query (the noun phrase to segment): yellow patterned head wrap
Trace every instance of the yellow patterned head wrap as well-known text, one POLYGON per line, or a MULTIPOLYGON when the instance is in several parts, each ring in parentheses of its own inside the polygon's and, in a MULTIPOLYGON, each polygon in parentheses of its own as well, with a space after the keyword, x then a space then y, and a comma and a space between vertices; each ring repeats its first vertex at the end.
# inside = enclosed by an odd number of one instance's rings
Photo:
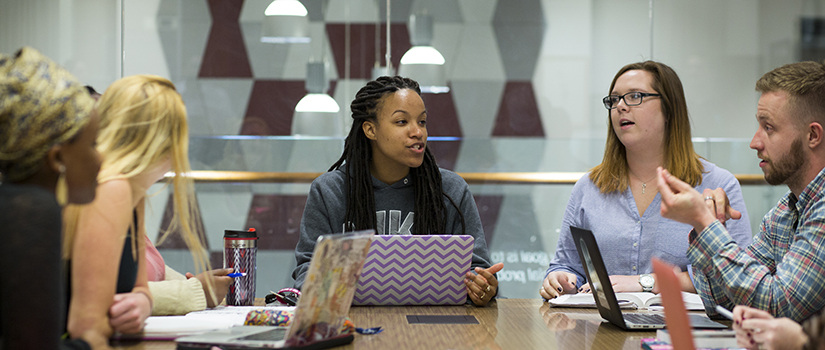
POLYGON ((83 86, 66 70, 34 49, 25 46, 13 56, 0 54, 0 171, 3 181, 14 182, 24 180, 38 171, 47 152, 53 145, 65 143, 77 134, 88 121, 95 102, 83 86))

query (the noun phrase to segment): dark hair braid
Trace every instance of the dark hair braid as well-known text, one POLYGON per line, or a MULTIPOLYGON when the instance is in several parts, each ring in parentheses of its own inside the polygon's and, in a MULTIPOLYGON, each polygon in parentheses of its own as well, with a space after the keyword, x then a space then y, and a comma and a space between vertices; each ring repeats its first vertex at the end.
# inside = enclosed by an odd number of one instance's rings
MULTIPOLYGON (((376 228, 375 203, 374 192, 369 168, 372 157, 372 147, 361 127, 366 120, 377 122, 377 112, 384 97, 401 89, 411 89, 420 95, 420 89, 417 82, 408 78, 382 76, 368 83, 358 91, 351 105, 353 123, 345 142, 343 154, 327 171, 339 169, 345 162, 346 166, 347 205, 345 217, 346 228, 351 230, 372 229, 376 228)), ((414 229, 416 234, 429 234, 444 233, 446 224, 446 209, 440 195, 446 196, 460 215, 463 233, 465 225, 463 215, 453 200, 443 192, 440 172, 435 159, 427 146, 424 153, 424 160, 421 166, 411 169, 410 173, 414 188, 415 209, 414 229)))

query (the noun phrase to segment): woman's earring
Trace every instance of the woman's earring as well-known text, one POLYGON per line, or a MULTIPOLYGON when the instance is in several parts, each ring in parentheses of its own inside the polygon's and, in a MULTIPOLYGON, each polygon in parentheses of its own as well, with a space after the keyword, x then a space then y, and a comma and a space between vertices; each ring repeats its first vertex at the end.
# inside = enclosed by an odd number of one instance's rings
POLYGON ((59 175, 55 189, 56 200, 60 206, 65 206, 68 202, 68 189, 65 176, 66 169, 64 165, 60 164, 58 169, 59 175))

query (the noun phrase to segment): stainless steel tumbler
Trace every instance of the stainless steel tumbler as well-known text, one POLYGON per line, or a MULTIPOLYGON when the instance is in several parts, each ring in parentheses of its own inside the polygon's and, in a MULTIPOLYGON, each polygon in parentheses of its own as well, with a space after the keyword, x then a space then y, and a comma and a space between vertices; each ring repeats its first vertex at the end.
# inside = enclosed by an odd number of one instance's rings
POLYGON ((224 268, 234 268, 233 272, 243 274, 235 278, 232 284, 230 284, 228 292, 226 296, 226 304, 237 306, 250 306, 254 304, 256 284, 256 264, 257 242, 258 237, 253 227, 247 231, 225 230, 224 241, 224 268))

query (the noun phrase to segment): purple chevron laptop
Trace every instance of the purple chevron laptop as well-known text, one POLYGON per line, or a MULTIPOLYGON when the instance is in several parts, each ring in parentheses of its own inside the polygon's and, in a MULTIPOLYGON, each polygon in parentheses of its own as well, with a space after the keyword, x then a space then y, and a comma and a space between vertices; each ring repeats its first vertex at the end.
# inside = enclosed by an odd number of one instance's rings
POLYGON ((356 290, 353 304, 358 305, 455 305, 464 304, 467 299, 466 287, 463 282, 465 275, 470 269, 475 238, 469 235, 374 235, 356 290))

